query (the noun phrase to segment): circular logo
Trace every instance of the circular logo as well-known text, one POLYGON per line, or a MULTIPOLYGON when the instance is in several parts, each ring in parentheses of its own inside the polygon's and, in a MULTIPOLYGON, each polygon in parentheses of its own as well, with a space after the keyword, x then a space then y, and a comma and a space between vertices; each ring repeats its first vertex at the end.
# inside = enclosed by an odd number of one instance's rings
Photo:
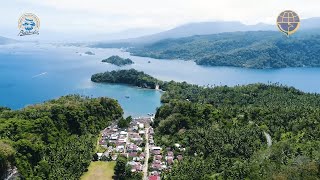
POLYGON ((40 25, 40 21, 38 17, 35 14, 31 13, 24 13, 19 19, 18 23, 18 27, 20 31, 18 35, 20 36, 29 35, 39 34, 40 25))
POLYGON ((298 14, 293 11, 289 10, 287 10, 281 13, 280 14, 277 19, 277 25, 280 31, 289 36, 294 33, 299 29, 300 23, 300 19, 298 15, 298 14))

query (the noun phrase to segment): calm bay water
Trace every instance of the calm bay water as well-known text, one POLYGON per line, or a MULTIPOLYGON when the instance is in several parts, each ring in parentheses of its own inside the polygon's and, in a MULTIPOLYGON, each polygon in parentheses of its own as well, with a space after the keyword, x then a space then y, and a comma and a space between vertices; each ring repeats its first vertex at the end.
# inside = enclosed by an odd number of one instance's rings
POLYGON ((112 55, 118 55, 126 58, 130 58, 136 63, 123 68, 133 68, 144 71, 149 74, 162 80, 186 81, 190 83, 202 85, 227 85, 232 86, 240 84, 247 84, 259 82, 266 83, 270 81, 279 83, 295 87, 306 92, 320 92, 320 68, 295 68, 268 70, 259 70, 225 67, 209 67, 197 66, 194 62, 190 61, 159 60, 148 58, 130 56, 130 54, 117 49, 95 49, 83 47, 73 47, 32 44, 16 44, 0 46, 0 106, 7 106, 14 109, 18 109, 30 104, 38 103, 67 94, 79 94, 96 97, 101 96, 106 96, 117 99, 125 111, 125 115, 144 116, 148 113, 155 111, 156 107, 160 107, 160 100, 161 92, 152 90, 148 90, 122 85, 98 84, 90 82, 91 75, 98 72, 121 69, 113 65, 101 63, 101 60, 112 55), (90 56, 83 53, 87 51, 93 51, 95 55, 90 56), (125 98, 125 96, 130 96, 130 98, 125 98))

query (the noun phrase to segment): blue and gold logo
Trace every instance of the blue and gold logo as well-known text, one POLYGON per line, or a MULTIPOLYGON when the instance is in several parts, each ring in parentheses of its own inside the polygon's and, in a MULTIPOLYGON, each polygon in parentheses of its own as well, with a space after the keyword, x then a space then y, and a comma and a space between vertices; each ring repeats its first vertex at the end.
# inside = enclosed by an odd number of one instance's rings
POLYGON ((281 13, 280 14, 277 19, 277 25, 280 31, 287 35, 288 37, 294 33, 299 29, 300 25, 300 19, 298 15, 298 14, 293 11, 289 10, 287 10, 281 13))
POLYGON ((38 35, 39 33, 40 25, 40 21, 38 17, 34 14, 30 13, 24 13, 19 19, 18 23, 18 27, 20 31, 18 35, 18 36, 33 35, 38 35))

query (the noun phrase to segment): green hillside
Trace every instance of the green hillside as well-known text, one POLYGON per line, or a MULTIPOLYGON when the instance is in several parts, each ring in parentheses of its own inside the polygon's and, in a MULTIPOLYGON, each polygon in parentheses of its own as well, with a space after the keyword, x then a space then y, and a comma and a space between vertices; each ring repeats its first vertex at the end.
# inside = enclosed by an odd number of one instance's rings
POLYGON ((79 179, 82 173, 86 171, 92 159, 97 140, 97 136, 101 130, 114 120, 120 118, 123 112, 117 101, 106 98, 91 99, 78 96, 66 96, 58 99, 46 102, 46 103, 28 107, 18 111, 14 111, 4 108, 0 108, 0 178, 4 177, 8 168, 16 166, 22 179, 67 179, 71 180, 79 179))
POLYGON ((205 88, 185 83, 179 83, 169 82, 165 88, 166 92, 162 97, 163 104, 157 111, 154 125, 156 143, 166 147, 171 147, 179 153, 183 153, 185 158, 181 163, 177 163, 169 173, 163 175, 163 179, 188 179, 192 177, 196 179, 301 179, 320 179, 320 173, 320 139, 320 125, 319 121, 320 109, 320 94, 308 94, 292 88, 276 85, 254 84, 245 86, 205 88), (175 148, 175 142, 181 145, 187 149, 182 152, 175 148), (268 146, 266 133, 270 135, 273 145, 268 146))
POLYGON ((244 32, 226 33, 211 35, 196 36, 184 38, 163 40, 156 43, 134 48, 129 50, 133 54, 139 56, 143 56, 161 59, 175 59, 194 60, 198 65, 219 66, 228 66, 252 68, 274 68, 297 67, 320 67, 320 35, 313 32, 305 32, 292 36, 288 38, 280 33, 278 32, 256 31, 254 32, 244 32))

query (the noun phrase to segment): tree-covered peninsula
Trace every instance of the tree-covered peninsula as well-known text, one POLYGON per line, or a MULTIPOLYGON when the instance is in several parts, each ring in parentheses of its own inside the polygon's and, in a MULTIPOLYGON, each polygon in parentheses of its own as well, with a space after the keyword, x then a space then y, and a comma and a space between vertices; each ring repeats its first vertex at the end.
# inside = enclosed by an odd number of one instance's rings
POLYGON ((82 173, 86 171, 92 159, 94 153, 98 135, 101 129, 105 128, 112 121, 122 117, 123 111, 119 104, 114 100, 106 98, 98 98, 92 99, 75 95, 71 95, 52 100, 42 104, 30 106, 23 109, 15 111, 7 108, 0 108, 0 179, 4 178, 11 169, 17 168, 21 179, 63 179, 74 180, 79 179, 82 173))
POLYGON ((132 54, 138 56, 150 57, 160 59, 173 59, 194 60, 198 65, 215 66, 227 66, 251 68, 261 69, 268 68, 304 67, 320 67, 320 58, 319 54, 320 50, 320 33, 304 32, 288 38, 277 32, 258 31, 256 32, 242 32, 226 33, 210 35, 204 35, 182 38, 162 40, 158 42, 144 45, 143 47, 139 46, 129 49, 132 54))
POLYGON ((130 59, 128 58, 125 59, 118 56, 112 56, 108 58, 101 61, 104 62, 108 63, 118 66, 123 66, 133 64, 135 63, 130 59))
MULTIPOLYGON (((153 125, 155 132, 154 138, 157 145, 161 145, 165 149, 170 146, 176 155, 183 154, 183 161, 176 161, 171 170, 161 174, 163 179, 177 180, 194 179, 320 179, 320 173, 320 107, 320 95, 302 92, 296 89, 276 84, 258 84, 230 87, 225 86, 211 87, 202 87, 185 83, 163 82, 161 88, 166 91, 163 95, 161 100, 163 104, 157 111, 153 125), (270 137, 271 144, 267 144, 270 137)), ((133 78, 137 77, 136 72, 132 70, 125 70, 120 73, 133 78)), ((133 80, 123 81, 114 78, 113 83, 120 82, 134 85, 133 80)), ((149 76, 142 74, 155 81, 160 82, 149 76)))

